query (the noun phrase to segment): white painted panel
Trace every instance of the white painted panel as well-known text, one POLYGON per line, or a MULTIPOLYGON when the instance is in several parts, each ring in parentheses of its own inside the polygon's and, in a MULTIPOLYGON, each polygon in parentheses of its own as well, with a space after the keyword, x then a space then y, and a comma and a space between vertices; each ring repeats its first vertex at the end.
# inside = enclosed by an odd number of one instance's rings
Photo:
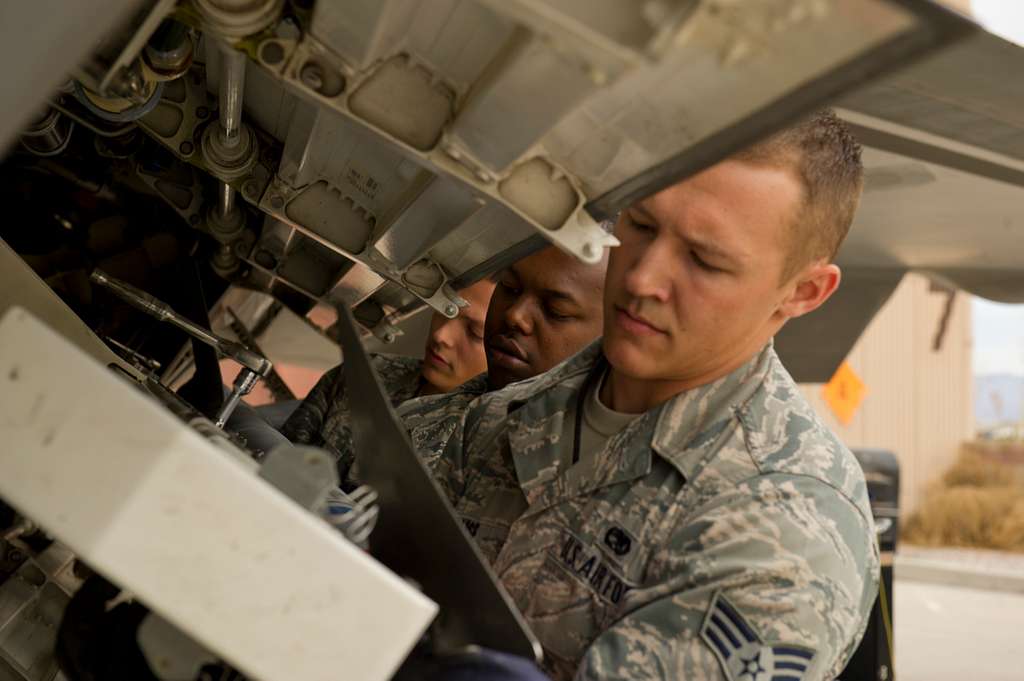
POLYGON ((389 678, 436 613, 435 604, 258 477, 247 467, 179 422, 172 415, 19 308, 12 308, 0 321, 0 496, 61 540, 99 572, 136 595, 144 603, 240 669, 246 676, 264 681, 389 678))

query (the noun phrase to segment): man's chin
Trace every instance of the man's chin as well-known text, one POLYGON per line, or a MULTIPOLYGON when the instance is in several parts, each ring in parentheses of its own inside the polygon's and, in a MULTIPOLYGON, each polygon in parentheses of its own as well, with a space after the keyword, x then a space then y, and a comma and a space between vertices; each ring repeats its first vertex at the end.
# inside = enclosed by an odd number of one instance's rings
POLYGON ((604 337, 603 352, 605 357, 612 368, 624 375, 639 379, 653 378, 657 376, 659 351, 645 346, 646 344, 639 342, 634 338, 621 338, 614 335, 604 337))
POLYGON ((529 378, 530 374, 521 374, 499 365, 488 368, 488 381, 491 387, 496 390, 501 389, 512 383, 518 382, 529 378))

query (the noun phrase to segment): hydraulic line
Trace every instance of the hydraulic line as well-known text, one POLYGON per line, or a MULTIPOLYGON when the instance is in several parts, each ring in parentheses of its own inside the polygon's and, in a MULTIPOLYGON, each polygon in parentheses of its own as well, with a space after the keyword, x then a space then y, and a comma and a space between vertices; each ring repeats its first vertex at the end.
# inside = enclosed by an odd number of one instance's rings
MULTIPOLYGON (((219 134, 222 145, 230 150, 239 144, 244 92, 246 59, 245 55, 224 44, 220 44, 221 67, 220 72, 219 103, 219 134)), ((235 191, 228 183, 220 182, 217 190, 218 198, 218 210, 221 218, 227 218, 235 209, 235 191)))
POLYGON ((221 60, 219 98, 219 117, 221 140, 225 147, 232 148, 238 144, 243 104, 246 58, 245 54, 237 51, 224 44, 220 44, 221 60))
POLYGON ((235 191, 230 185, 224 182, 218 182, 217 193, 217 204, 220 217, 227 217, 235 208, 235 191))

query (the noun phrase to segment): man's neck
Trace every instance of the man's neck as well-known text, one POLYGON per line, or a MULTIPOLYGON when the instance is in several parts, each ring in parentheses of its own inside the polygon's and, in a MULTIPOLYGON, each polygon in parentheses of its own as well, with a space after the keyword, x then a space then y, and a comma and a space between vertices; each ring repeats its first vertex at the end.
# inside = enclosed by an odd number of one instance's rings
POLYGON ((668 400, 687 389, 683 384, 673 381, 638 379, 624 375, 612 366, 601 388, 599 397, 602 403, 610 409, 617 412, 638 414, 643 413, 668 400))
POLYGON ((746 357, 695 377, 686 379, 645 379, 628 376, 611 366, 599 394, 601 400, 608 408, 618 412, 639 414, 650 410, 684 392, 713 382, 727 375, 749 361, 752 357, 746 357))

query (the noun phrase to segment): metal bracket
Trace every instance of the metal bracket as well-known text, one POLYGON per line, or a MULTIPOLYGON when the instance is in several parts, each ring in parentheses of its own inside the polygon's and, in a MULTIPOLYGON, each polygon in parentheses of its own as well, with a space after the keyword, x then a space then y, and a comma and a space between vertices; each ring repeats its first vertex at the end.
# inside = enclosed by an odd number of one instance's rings
MULTIPOLYGON (((142 130, 153 139, 168 149, 178 158, 215 177, 219 174, 206 165, 201 152, 202 134, 206 126, 215 125, 216 101, 207 91, 204 66, 196 63, 185 76, 165 84, 164 96, 152 112, 137 122, 142 130)), ((273 175, 273 169, 279 163, 280 155, 279 146, 272 137, 249 125, 260 153, 245 173, 232 177, 229 183, 252 205, 257 206, 273 175)), ((198 204, 189 206, 188 213, 183 215, 194 227, 201 223, 201 213, 198 204)))
POLYGON ((141 128, 154 139, 166 147, 179 158, 186 161, 192 161, 198 150, 198 136, 197 131, 206 121, 210 120, 216 108, 216 102, 207 92, 203 65, 194 64, 185 75, 165 84, 162 98, 154 110, 137 121, 141 128))
MULTIPOLYGON (((602 258, 604 248, 618 245, 618 241, 584 211, 585 196, 572 175, 541 155, 536 155, 498 175, 480 171, 485 166, 448 140, 447 124, 436 144, 426 149, 414 145, 412 141, 399 138, 350 108, 350 93, 356 92, 380 70, 382 64, 357 74, 308 34, 300 43, 271 37, 257 47, 257 62, 286 84, 297 94, 323 107, 337 112, 371 131, 386 145, 434 173, 457 181, 479 197, 502 203, 552 243, 585 262, 596 263, 602 258), (523 187, 546 179, 571 210, 560 209, 550 216, 523 187), (317 65, 319 78, 307 78, 310 64, 317 65), (329 88, 324 85, 328 80, 335 84, 329 88)), ((426 68, 419 63, 414 68, 426 68)))
POLYGON ((371 331, 374 336, 386 344, 394 343, 398 337, 404 335, 404 331, 388 322, 390 321, 386 316, 385 319, 373 327, 371 331))
MULTIPOLYGON (((370 268, 383 277, 404 287, 434 309, 450 318, 457 315, 460 299, 448 285, 447 275, 441 267, 428 259, 423 259, 402 271, 375 249, 367 249, 365 242, 360 242, 358 251, 345 249, 333 240, 303 224, 288 213, 288 207, 306 191, 310 190, 311 186, 296 188, 292 187, 278 176, 274 176, 258 205, 259 209, 291 227, 304 236, 345 257, 370 268), (442 279, 432 295, 426 295, 418 292, 402 278, 410 269, 417 266, 424 267, 436 267, 442 279)), ((375 218, 352 201, 353 211, 365 213, 368 227, 375 218)), ((338 196, 344 198, 339 189, 338 196)))

